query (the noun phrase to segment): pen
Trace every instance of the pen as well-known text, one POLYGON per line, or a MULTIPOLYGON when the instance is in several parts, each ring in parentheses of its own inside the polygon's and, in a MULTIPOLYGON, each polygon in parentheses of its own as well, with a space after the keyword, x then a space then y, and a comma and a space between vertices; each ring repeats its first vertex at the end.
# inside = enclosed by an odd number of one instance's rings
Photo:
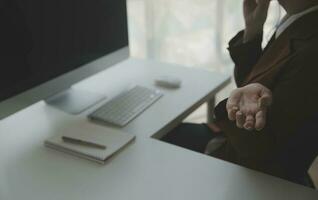
POLYGON ((82 140, 69 137, 65 136, 62 136, 62 140, 65 142, 69 143, 76 144, 84 146, 96 148, 101 149, 106 149, 106 146, 104 145, 95 143, 82 140))

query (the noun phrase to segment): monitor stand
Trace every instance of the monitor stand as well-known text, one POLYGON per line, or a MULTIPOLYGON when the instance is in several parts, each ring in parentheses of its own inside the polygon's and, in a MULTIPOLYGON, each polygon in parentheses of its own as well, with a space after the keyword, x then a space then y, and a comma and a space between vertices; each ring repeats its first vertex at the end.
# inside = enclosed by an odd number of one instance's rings
POLYGON ((64 91, 46 99, 46 103, 56 108, 66 112, 70 114, 76 115, 81 113, 92 106, 95 105, 105 99, 106 97, 100 94, 98 94, 83 90, 75 88, 71 88, 69 89, 64 91))

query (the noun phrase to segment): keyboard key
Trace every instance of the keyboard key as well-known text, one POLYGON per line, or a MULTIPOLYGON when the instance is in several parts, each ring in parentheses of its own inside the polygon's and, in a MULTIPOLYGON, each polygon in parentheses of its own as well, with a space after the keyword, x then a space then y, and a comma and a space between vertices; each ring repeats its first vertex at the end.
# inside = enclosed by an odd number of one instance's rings
POLYGON ((123 93, 108 102, 91 114, 89 116, 92 120, 96 120, 113 124, 122 127, 126 125, 133 119, 139 115, 150 106, 162 97, 164 95, 158 90, 154 90, 139 86, 136 86, 130 90, 123 93))

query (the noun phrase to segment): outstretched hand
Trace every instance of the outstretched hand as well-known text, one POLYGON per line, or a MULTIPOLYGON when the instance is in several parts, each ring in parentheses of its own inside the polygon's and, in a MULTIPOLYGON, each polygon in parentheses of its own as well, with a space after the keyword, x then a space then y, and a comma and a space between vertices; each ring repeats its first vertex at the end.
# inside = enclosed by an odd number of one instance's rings
POLYGON ((255 82, 254 84, 250 84, 244 87, 236 89, 232 92, 227 102, 226 109, 227 107, 228 116, 231 121, 236 121, 236 125, 240 128, 244 128, 248 130, 253 130, 255 129, 259 131, 265 127, 266 121, 266 115, 268 107, 272 104, 272 94, 270 90, 264 86, 255 82))

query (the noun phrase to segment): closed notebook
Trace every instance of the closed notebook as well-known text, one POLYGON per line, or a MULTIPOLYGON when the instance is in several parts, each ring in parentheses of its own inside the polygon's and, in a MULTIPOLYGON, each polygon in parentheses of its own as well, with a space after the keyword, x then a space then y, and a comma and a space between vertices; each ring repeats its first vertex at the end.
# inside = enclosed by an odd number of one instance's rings
POLYGON ((103 164, 105 163, 107 159, 120 150, 133 140, 135 137, 135 135, 114 129, 100 126, 94 124, 86 123, 82 123, 84 124, 74 126, 61 130, 61 133, 49 139, 44 142, 45 146, 50 148, 70 154, 97 162, 103 164), (66 142, 62 140, 62 136, 65 136, 88 142, 100 144, 105 145, 107 149, 101 149, 87 146, 79 144, 74 144, 66 142))

